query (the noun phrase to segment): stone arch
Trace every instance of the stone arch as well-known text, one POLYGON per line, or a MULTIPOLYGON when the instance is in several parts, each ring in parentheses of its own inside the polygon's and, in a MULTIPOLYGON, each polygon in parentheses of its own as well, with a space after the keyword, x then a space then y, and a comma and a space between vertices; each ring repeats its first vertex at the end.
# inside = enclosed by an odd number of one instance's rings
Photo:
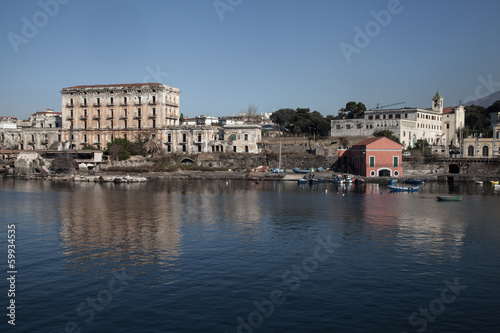
POLYGON ((189 158, 183 158, 180 162, 180 164, 195 164, 195 161, 193 159, 189 158))
POLYGON ((382 168, 377 170, 378 172, 378 176, 381 177, 391 177, 392 175, 392 170, 387 168, 382 168))
POLYGON ((488 157, 489 155, 490 148, 489 145, 483 145, 481 148, 481 156, 484 157, 488 157))
POLYGON ((460 171, 460 166, 457 164, 450 164, 449 167, 449 173, 453 173, 458 174, 460 171))

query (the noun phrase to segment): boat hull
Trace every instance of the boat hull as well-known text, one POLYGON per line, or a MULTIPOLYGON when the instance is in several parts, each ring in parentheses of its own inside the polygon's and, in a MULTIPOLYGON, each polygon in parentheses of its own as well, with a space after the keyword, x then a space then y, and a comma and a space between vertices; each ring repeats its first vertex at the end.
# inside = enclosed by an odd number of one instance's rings
POLYGON ((304 169, 293 168, 292 171, 296 173, 302 174, 309 173, 312 171, 304 169))
POLYGON ((391 192, 416 192, 418 191, 418 187, 414 187, 400 186, 389 185, 388 188, 389 188, 391 192))
POLYGON ((462 196, 437 196, 437 201, 460 201, 462 200, 462 196))

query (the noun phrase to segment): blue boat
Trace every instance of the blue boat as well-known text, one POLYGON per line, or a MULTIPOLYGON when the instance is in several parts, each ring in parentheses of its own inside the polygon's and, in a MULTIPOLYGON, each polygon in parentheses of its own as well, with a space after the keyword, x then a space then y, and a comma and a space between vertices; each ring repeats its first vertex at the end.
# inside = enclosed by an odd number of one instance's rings
POLYGON ((300 169, 296 167, 292 169, 293 172, 302 174, 306 173, 310 173, 311 171, 307 169, 300 169))
POLYGON ((418 187, 399 186, 394 185, 389 185, 388 188, 389 188, 391 192, 416 192, 418 191, 418 187))
POLYGON ((298 179, 298 184, 305 184, 309 181, 308 180, 304 179, 298 179))

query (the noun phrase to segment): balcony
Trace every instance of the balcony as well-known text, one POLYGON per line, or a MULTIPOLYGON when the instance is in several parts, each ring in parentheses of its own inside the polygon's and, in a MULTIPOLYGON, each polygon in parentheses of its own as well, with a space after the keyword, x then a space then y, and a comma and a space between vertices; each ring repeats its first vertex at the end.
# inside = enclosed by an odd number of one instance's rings
POLYGON ((69 103, 65 105, 67 106, 65 107, 71 108, 75 107, 75 105, 70 103, 69 103))
POLYGON ((109 103, 105 106, 110 107, 115 106, 115 104, 113 103, 109 103))
POLYGON ((128 103, 124 102, 120 103, 120 106, 128 106, 128 103))
POLYGON ((101 119, 101 115, 99 114, 96 115, 95 116, 94 114, 93 119, 97 119, 97 120, 101 119))
POLYGON ((152 114, 147 117, 149 118, 156 118, 156 114, 152 114))
POLYGON ((127 119, 128 118, 127 114, 122 114, 122 116, 121 114, 119 118, 122 119, 127 119))
POLYGON ((106 119, 113 119, 114 117, 114 115, 112 114, 110 114, 106 116, 106 119))
POLYGON ((101 105, 101 103, 96 103, 92 105, 95 107, 100 107, 101 105))
POLYGON ((147 104, 154 106, 158 104, 157 103, 156 101, 151 101, 147 104))
POLYGON ((134 114, 134 119, 141 118, 142 118, 142 114, 136 114, 138 113, 134 114))
POLYGON ((139 102, 135 102, 134 105, 135 106, 140 106, 144 103, 139 102))
POLYGON ((88 107, 88 104, 84 103, 80 104, 80 107, 88 107))
POLYGON ((65 119, 68 121, 72 121, 74 119, 73 116, 69 116, 65 119))
POLYGON ((167 105, 174 106, 178 106, 178 103, 173 101, 168 101, 168 100, 164 103, 167 105))
POLYGON ((82 115, 80 117, 81 120, 86 120, 88 118, 86 114, 82 115))

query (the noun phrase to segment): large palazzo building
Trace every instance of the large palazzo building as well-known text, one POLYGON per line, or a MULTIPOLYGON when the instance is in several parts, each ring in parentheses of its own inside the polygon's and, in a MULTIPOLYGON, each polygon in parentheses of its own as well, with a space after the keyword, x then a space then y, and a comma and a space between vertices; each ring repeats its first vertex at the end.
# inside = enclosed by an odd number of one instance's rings
POLYGON ((86 85, 63 88, 61 92, 62 96, 62 110, 63 128, 68 135, 64 138, 65 148, 78 149, 86 145, 91 145, 101 148, 105 148, 106 143, 111 141, 115 138, 123 137, 132 140, 148 130, 154 131, 179 124, 179 89, 156 83, 144 83, 142 84, 86 85))
POLYGON ((142 139, 153 139, 159 146, 161 151, 175 153, 206 153, 217 152, 258 153, 261 140, 261 125, 229 124, 222 127, 206 123, 191 126, 179 125, 179 89, 157 83, 139 83, 137 84, 90 85, 73 86, 62 89, 62 112, 58 113, 51 110, 34 113, 24 127, 14 117, 3 117, 0 121, 0 149, 42 150, 53 149, 71 149, 78 150, 90 145, 99 149, 106 149, 109 142, 116 138, 125 138, 131 141, 142 139))
POLYGON ((432 105, 431 109, 411 108, 372 110, 368 110, 364 112, 364 118, 360 119, 352 119, 332 120, 331 125, 331 136, 341 137, 360 136, 371 136, 375 131, 384 130, 391 130, 399 139, 404 148, 413 148, 418 140, 423 139, 433 146, 452 147, 459 147, 459 130, 465 126, 465 109, 462 105, 452 108, 443 108, 443 99, 438 92, 432 99, 432 105))

